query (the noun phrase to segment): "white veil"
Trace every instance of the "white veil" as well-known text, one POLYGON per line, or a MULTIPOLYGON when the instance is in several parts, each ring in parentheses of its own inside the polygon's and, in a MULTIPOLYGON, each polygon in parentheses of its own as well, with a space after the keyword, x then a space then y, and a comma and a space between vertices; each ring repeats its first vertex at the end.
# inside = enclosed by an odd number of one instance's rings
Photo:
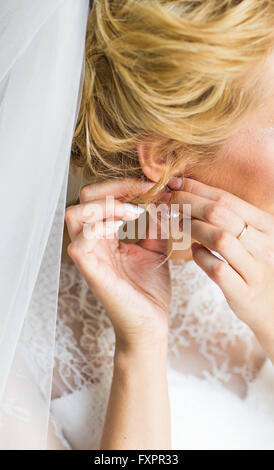
POLYGON ((69 159, 72 140, 80 98, 86 27, 89 4, 88 0, 0 0, 0 201, 1 206, 0 255, 0 449, 46 449, 53 362, 60 258, 69 159))

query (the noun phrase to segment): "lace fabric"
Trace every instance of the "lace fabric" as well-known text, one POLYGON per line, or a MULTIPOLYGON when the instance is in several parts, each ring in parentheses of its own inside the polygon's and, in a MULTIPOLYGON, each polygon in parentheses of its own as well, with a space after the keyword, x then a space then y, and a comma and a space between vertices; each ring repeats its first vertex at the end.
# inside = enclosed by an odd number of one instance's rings
MULTIPOLYGON (((172 288, 172 297, 170 305, 169 328, 169 363, 175 368, 210 381, 215 381, 228 386, 236 378, 246 385, 254 378, 264 355, 260 349, 251 330, 235 316, 229 307, 221 291, 194 262, 176 262, 169 260, 172 288)), ((69 262, 63 262, 61 270, 59 298, 59 309, 57 324, 53 397, 59 397, 67 393, 78 391, 90 384, 108 384, 112 373, 115 338, 112 325, 102 305, 91 292, 82 276, 74 265, 69 262)))
POLYGON ((104 308, 89 289, 83 277, 73 264, 67 262, 62 264, 60 278, 59 305, 56 330, 55 371, 53 382, 53 396, 59 396, 64 393, 78 391, 90 383, 94 384, 107 381, 112 372, 112 364, 115 340, 112 324, 106 313, 104 308))
MULTIPOLYGON (((187 431, 181 422, 193 427, 198 418, 193 407, 200 406, 198 413, 199 417, 210 412, 204 400, 212 400, 215 392, 221 413, 227 411, 226 420, 230 415, 230 405, 232 416, 241 412, 242 416, 243 429, 247 429, 244 421, 249 419, 249 412, 253 416, 253 410, 247 411, 247 401, 241 408, 239 396, 266 403, 266 413, 271 417, 273 406, 271 400, 272 394, 267 398, 261 389, 264 385, 253 380, 260 372, 265 355, 250 329, 236 317, 229 307, 219 287, 192 261, 169 261, 172 290, 172 298, 170 303, 169 332, 168 372, 170 396, 173 413, 173 445, 182 447, 187 431), (193 414, 185 416, 187 410, 181 404, 183 400, 189 400, 193 414), (254 382, 253 396, 247 395, 247 391, 254 382), (197 405, 190 399, 196 392, 197 405), (176 412, 182 415, 180 419, 176 419, 176 412), (222 393, 224 386, 236 393, 226 390, 222 393)), ((64 445, 69 443, 72 449, 98 449, 106 412, 112 377, 115 339, 112 325, 103 306, 89 289, 86 282, 73 263, 64 261, 61 269, 56 338, 55 363, 51 412, 55 419, 59 439, 63 438, 64 445)), ((211 445, 215 445, 215 424, 211 431, 211 445)), ((259 431, 250 437, 259 444, 259 431)), ((197 440, 192 435, 189 445, 197 445, 197 440)), ((220 446, 224 445, 227 437, 220 437, 220 446)), ((272 366, 265 364, 272 369, 268 377, 273 377, 272 366)), ((240 438, 238 446, 243 444, 240 438)), ((273 423, 269 425, 272 432, 273 423)), ((200 442, 204 442, 203 435, 200 442)))
POLYGON ((256 339, 253 333, 247 325, 236 317, 230 308, 221 290, 192 260, 188 262, 170 262, 170 268, 172 287, 172 298, 170 308, 169 337, 169 358, 176 364, 180 363, 181 367, 185 371, 228 386, 233 379, 240 379, 246 387, 250 381, 254 379, 257 371, 265 358, 265 354, 256 339), (199 359, 199 367, 195 366, 195 360, 190 362, 187 352, 191 352, 193 358, 199 359))

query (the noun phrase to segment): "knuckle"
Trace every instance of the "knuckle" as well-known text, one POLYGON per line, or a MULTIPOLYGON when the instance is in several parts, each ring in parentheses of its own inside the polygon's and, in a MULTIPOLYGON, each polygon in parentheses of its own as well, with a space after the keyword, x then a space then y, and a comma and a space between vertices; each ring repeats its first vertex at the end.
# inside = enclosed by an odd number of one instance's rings
POLYGON ((221 262, 219 262, 213 266, 211 272, 212 276, 215 280, 219 280, 219 281, 223 279, 226 269, 225 263, 220 261, 221 262))
POLYGON ((83 186, 80 191, 80 200, 84 202, 87 201, 88 201, 89 196, 90 192, 89 186, 91 185, 85 185, 87 186, 83 186))
POLYGON ((208 222, 213 223, 220 219, 221 212, 222 210, 219 205, 215 203, 210 203, 212 204, 209 204, 205 207, 204 212, 205 217, 208 222))
POLYGON ((74 242, 72 242, 67 246, 67 250, 68 256, 72 259, 76 259, 79 253, 79 250, 77 246, 74 242))
POLYGON ((217 251, 220 250, 222 251, 227 249, 229 246, 231 242, 231 237, 228 232, 227 232, 224 230, 219 230, 214 237, 214 245, 217 251))
POLYGON ((218 204, 223 206, 228 207, 230 206, 230 198, 228 194, 224 192, 222 192, 217 196, 216 201, 218 204))

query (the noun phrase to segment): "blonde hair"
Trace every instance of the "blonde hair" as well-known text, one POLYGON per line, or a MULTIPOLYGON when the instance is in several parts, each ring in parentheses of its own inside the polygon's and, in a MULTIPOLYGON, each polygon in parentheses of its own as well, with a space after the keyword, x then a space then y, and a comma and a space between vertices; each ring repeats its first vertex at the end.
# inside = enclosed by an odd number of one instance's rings
POLYGON ((274 33, 274 0, 94 0, 89 16, 87 29, 85 75, 81 106, 74 137, 72 159, 73 163, 84 168, 86 173, 97 178, 119 178, 127 176, 145 177, 140 167, 136 148, 139 143, 150 142, 157 146, 158 153, 166 158, 166 171, 158 183, 143 197, 134 200, 147 203, 156 200, 169 178, 177 173, 179 167, 190 168, 194 165, 207 163, 211 160, 222 142, 234 132, 242 119, 259 104, 262 83, 259 78, 261 71, 260 65, 273 45, 274 33))

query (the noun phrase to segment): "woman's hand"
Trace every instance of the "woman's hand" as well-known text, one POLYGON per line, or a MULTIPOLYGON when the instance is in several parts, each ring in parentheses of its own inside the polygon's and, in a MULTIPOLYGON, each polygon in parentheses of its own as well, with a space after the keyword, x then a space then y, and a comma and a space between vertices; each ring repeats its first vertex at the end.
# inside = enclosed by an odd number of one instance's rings
POLYGON ((223 291, 228 303, 235 314, 251 328, 267 354, 274 362, 274 216, 255 207, 235 196, 218 188, 211 187, 192 179, 185 178, 183 184, 182 191, 176 191, 172 196, 170 203, 185 204, 191 204, 191 237, 198 242, 192 245, 193 259, 223 291), (210 250, 217 252, 225 259, 227 263, 217 258, 210 250), (247 223, 247 229, 240 239, 237 238, 247 223))
MULTIPOLYGON (((68 248, 68 253, 84 276, 91 289, 104 306, 113 324, 116 335, 116 345, 112 383, 100 449, 170 449, 170 418, 166 369, 167 341, 167 322, 170 297, 170 281, 168 263, 161 264, 167 253, 169 240, 160 238, 157 230, 157 239, 145 239, 136 244, 126 243, 119 240, 117 233, 121 220, 135 220, 141 215, 131 210, 137 207, 124 202, 149 190, 155 183, 145 183, 128 178, 123 180, 113 180, 86 186, 82 191, 79 205, 69 207, 66 212, 66 220, 71 242, 68 248), (108 194, 114 197, 114 211, 105 199, 108 194), (110 216, 117 222, 109 223, 110 216), (112 238, 106 238, 103 233, 108 234, 112 238)), ((168 184, 172 189, 172 180, 168 184)))
MULTIPOLYGON (((139 206, 124 203, 136 196, 148 191, 154 183, 142 182, 132 178, 112 180, 86 186, 81 190, 80 205, 68 207, 66 213, 66 221, 71 241, 67 252, 84 276, 90 288, 104 306, 113 324, 116 335, 116 348, 118 343, 121 348, 153 349, 157 346, 166 352, 167 344, 167 321, 170 296, 170 280, 168 263, 164 263, 159 268, 153 269, 162 262, 167 253, 168 240, 154 239, 144 239, 137 244, 121 242, 118 237, 119 221, 137 219, 141 213, 131 212, 139 206), (106 202, 106 196, 114 196, 114 215, 109 213, 110 209, 106 202), (115 221, 114 225, 107 219, 111 216, 115 221), (104 229, 111 238, 106 238, 103 234, 104 229)), ((172 182, 173 178, 169 185, 172 189, 172 182)))

